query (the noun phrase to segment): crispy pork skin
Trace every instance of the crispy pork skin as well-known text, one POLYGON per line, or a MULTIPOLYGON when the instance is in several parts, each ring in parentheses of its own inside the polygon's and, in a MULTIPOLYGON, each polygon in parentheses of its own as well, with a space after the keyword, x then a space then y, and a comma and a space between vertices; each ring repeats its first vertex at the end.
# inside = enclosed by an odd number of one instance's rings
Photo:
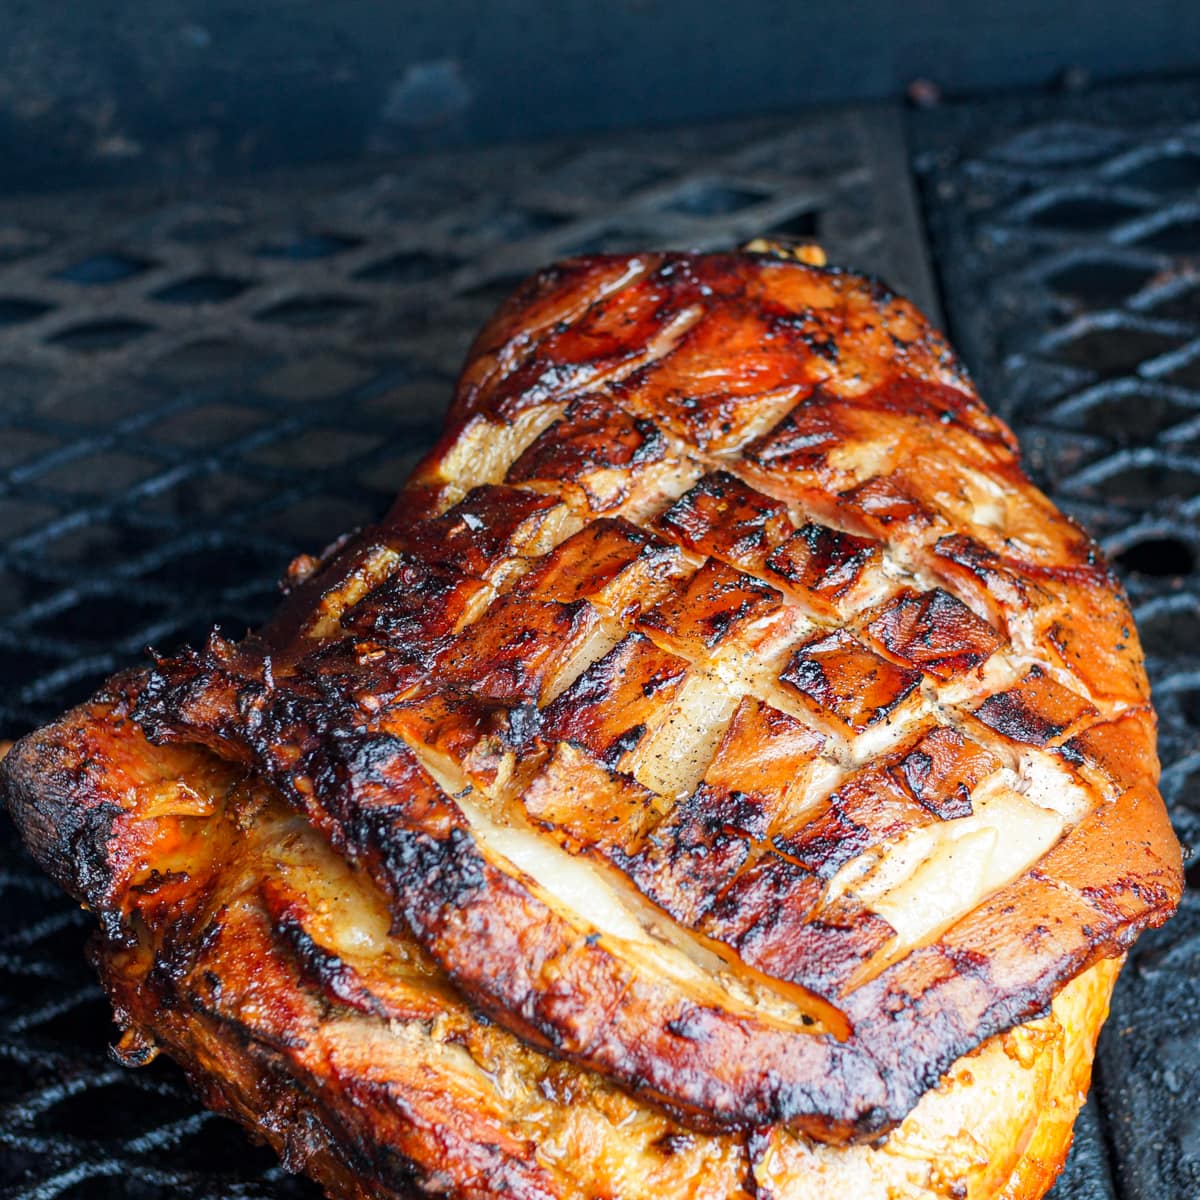
POLYGON ((116 1052, 131 1065, 144 1065, 161 1048, 181 1063, 205 1101, 274 1146, 290 1169, 309 1173, 334 1197, 358 1200, 425 1195, 523 1200, 690 1197, 696 1200, 923 1200, 1033 1200, 1053 1182, 1070 1143, 1071 1124, 1088 1086, 1092 1053, 1120 961, 1104 958, 1058 992, 1047 1014, 993 1038, 962 1058, 889 1137, 874 1145, 824 1146, 779 1127, 720 1134, 698 1132, 585 1068, 547 1056, 474 1011, 407 929, 393 927, 387 897, 364 872, 351 868, 295 809, 260 779, 196 746, 151 746, 129 716, 143 679, 133 675, 114 681, 106 693, 21 743, 4 769, 9 802, 35 855, 101 922, 91 951, 124 1032, 116 1052))
MULTIPOLYGON (((587 257, 543 271, 506 303, 472 348, 442 437, 381 522, 294 566, 280 613, 259 633, 165 658, 73 724, 110 741, 91 793, 64 766, 62 729, 20 743, 3 774, 11 808, 46 868, 104 915, 110 944, 140 946, 142 966, 101 953, 113 992, 143 996, 164 954, 218 944, 212 898, 243 881, 256 898, 221 902, 289 1005, 339 1004, 396 1027, 395 988, 367 976, 304 924, 323 872, 341 871, 381 914, 386 953, 424 964, 417 990, 484 1019, 498 1059, 550 1063, 719 1155, 732 1154, 773 1195, 828 1161, 831 1181, 876 1152, 849 1144, 902 1139, 921 1110, 1023 1031, 1068 1018, 1058 1066, 1029 1050, 1048 1087, 1083 1078, 1115 964, 1138 932, 1169 917, 1182 889, 1180 853, 1158 794, 1153 715, 1130 609, 1095 545, 1022 475, 1012 433, 982 405, 945 343, 910 305, 870 280, 770 253, 587 257), (220 771, 257 799, 207 805, 204 837, 232 847, 204 872, 169 865, 175 846, 141 845, 153 823, 124 824, 112 777, 121 770, 166 773, 184 794, 220 771), (118 867, 162 858, 150 888, 195 913, 131 919, 118 867), (253 845, 272 846, 294 828, 321 863, 288 889, 253 845)), ((1051 1178, 1076 1100, 1061 1100, 1059 1120, 1026 1127, 1003 1176, 977 1172, 966 1196, 1032 1195, 1051 1178), (1047 1167, 1006 1186, 1027 1141, 1047 1167)), ((447 1181, 450 1192, 556 1194, 535 1134, 524 1159, 478 1126, 461 1133, 487 1183, 447 1181)), ((347 1145, 388 1143, 421 1181, 433 1168, 408 1150, 413 1133, 350 1130, 340 1101, 319 1124, 317 1160, 360 1170, 347 1145)), ((442 1104, 441 1083, 416 1081, 387 1093, 407 1112, 413 1089, 442 1104)), ((228 1081, 229 1103, 248 1117, 269 1102, 228 1081)), ((187 1018, 155 1035, 186 1058, 187 1018)))

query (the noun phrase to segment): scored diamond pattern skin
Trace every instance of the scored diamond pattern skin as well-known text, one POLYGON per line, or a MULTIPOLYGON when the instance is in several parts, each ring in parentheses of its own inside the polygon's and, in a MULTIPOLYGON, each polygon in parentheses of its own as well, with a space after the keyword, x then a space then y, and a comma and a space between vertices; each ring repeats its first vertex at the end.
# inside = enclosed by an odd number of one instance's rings
POLYGON ((201 743, 263 774, 378 883, 420 942, 473 1001, 522 1037, 659 1099, 698 1127, 784 1124, 833 1143, 873 1136, 897 1122, 955 1059, 997 1031, 1042 1011, 1062 984, 1172 911, 1180 890, 1179 854, 1154 786, 1153 722, 1126 604, 1091 542, 1022 477, 1010 432, 980 404, 945 345, 912 307, 869 281, 769 254, 576 259, 536 276, 481 334, 464 370, 446 432, 383 521, 296 573, 292 594, 262 635, 160 661, 140 699, 136 717, 157 740, 201 743), (554 875, 560 851, 636 915, 647 905, 665 922, 649 949, 554 875), (988 886, 933 906, 914 903, 950 839, 988 886), (1120 726, 1132 754, 1120 783, 1102 759, 1106 728, 1120 726), (762 757, 763 731, 787 764, 787 782, 762 757), (521 844, 550 856, 548 869, 522 858, 521 844))

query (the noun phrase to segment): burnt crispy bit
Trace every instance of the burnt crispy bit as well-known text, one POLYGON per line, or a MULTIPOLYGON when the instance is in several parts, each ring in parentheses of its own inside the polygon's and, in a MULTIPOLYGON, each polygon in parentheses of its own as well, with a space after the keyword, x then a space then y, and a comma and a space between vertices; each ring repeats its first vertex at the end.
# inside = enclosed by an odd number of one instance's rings
POLYGON ((741 629, 778 611, 782 603, 782 595, 775 589, 725 563, 709 558, 680 591, 669 594, 640 618, 640 626, 692 657, 698 657, 732 637, 741 629))
POLYGON ((661 461, 667 455, 667 438, 652 420, 627 413, 594 397, 582 397, 571 404, 562 418, 555 422, 530 445, 511 467, 506 478, 510 484, 538 480, 577 482, 586 488, 587 476, 596 471, 631 471, 643 465, 661 461))
POLYGON ((743 697, 700 784, 653 829, 638 855, 622 866, 640 889, 674 917, 692 926, 711 909, 717 897, 751 855, 753 845, 763 843, 795 793, 802 791, 825 738, 788 715, 752 697, 743 697))
POLYGON ((693 927, 712 905, 722 888, 731 880, 750 854, 750 840, 737 824, 740 806, 738 794, 720 793, 703 782, 695 791, 681 802, 648 835, 638 853, 620 865, 642 892, 680 922, 693 927))
POLYGON ((471 696, 427 681, 387 712, 386 721, 388 728, 409 744, 423 747, 442 759, 462 764, 464 773, 486 780, 495 776, 498 755, 506 748, 500 735, 504 732, 496 713, 471 696))
POLYGON ((905 590, 888 600, 865 626, 866 633, 893 656, 942 680, 948 680, 982 663, 1004 643, 997 631, 956 597, 940 588, 922 593, 905 590))
POLYGON ((442 564, 465 574, 487 578, 490 572, 507 558, 527 551, 550 511, 562 503, 558 497, 499 485, 484 485, 471 490, 466 497, 439 517, 417 522, 402 533, 404 548, 428 562, 442 564))
POLYGON ((835 604, 849 592, 868 568, 879 563, 881 556, 880 543, 809 522, 772 552, 766 562, 767 570, 821 612, 832 613, 835 604))
POLYGON ((657 590, 656 585, 676 568, 681 558, 679 548, 621 518, 602 518, 591 522, 581 530, 567 538, 517 582, 513 593, 536 600, 548 600, 566 603, 586 599, 604 608, 619 612, 629 604, 643 600, 657 590))
POLYGON ((951 727, 939 726, 919 740, 890 771, 893 778, 902 783, 925 808, 941 819, 953 819, 972 814, 971 793, 982 780, 1000 767, 999 758, 951 727))
POLYGON ((562 831, 578 849, 594 848, 607 855, 632 853, 656 815, 654 795, 631 777, 608 768, 584 751, 565 743, 560 743, 550 758, 533 777, 521 798, 527 813, 535 820, 562 831))
POLYGON ((810 869, 768 849, 757 857, 721 892, 699 924, 699 928, 708 936, 741 950, 755 939, 756 933, 775 926, 782 920, 791 928, 801 925, 820 900, 824 885, 810 869))
POLYGON ((480 579, 462 574, 449 566, 435 565, 404 553, 387 579, 342 614, 341 623, 348 631, 386 641, 389 651, 428 664, 442 648, 469 610, 472 602, 486 586, 480 579))
POLYGON ((920 671, 900 667, 874 653, 844 630, 837 630, 799 646, 780 676, 781 680, 824 710, 834 715, 857 733, 888 718, 920 683, 920 671))
POLYGON ((1056 681, 1040 667, 1033 666, 1014 688, 991 695, 974 710, 974 716, 996 732, 1014 741, 1044 747, 1059 738, 1083 719, 1097 715, 1095 708, 1085 699, 1056 681))
POLYGON ((830 879, 844 866, 864 853, 915 829, 931 824, 934 818, 929 810, 916 803, 906 788, 883 767, 871 766, 858 771, 842 782, 816 817, 791 832, 778 834, 772 841, 776 849, 826 881, 830 879))
POLYGON ((815 872, 787 855, 768 851, 751 862, 722 893, 699 922, 699 929, 707 936, 734 948, 743 962, 773 978, 801 987, 832 1001, 850 985, 862 964, 895 934, 886 920, 846 900, 825 908, 821 902, 826 882, 815 872))
POLYGON ((846 901, 828 911, 806 912, 789 897, 742 934, 736 946, 741 959, 769 976, 801 987, 833 1003, 853 986, 864 964, 894 936, 895 931, 884 918, 846 901))
POLYGON ((727 472, 720 471, 705 476, 654 521, 658 531, 693 551, 753 567, 792 530, 784 503, 757 491, 727 472))
POLYGON ((665 718, 687 670, 687 662, 657 647, 640 633, 628 634, 613 650, 593 664, 544 710, 542 727, 545 740, 570 741, 588 749, 609 766, 616 766, 623 755, 636 747, 652 725, 656 726, 665 718))
POLYGON ((596 610, 583 599, 567 604, 550 601, 536 601, 509 593, 497 599, 478 620, 465 628, 438 659, 434 667, 444 681, 487 701, 512 705, 540 700, 548 674, 586 638, 598 621, 596 610))

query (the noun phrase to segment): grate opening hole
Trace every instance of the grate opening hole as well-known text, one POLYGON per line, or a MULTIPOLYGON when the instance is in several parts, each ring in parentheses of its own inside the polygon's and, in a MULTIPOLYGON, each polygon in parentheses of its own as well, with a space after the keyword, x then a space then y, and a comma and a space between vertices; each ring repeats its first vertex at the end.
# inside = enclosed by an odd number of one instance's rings
POLYGON ((0 645, 0 652, 3 656, 7 680, 23 683, 31 681, 61 665, 58 659, 49 655, 16 646, 0 645))
POLYGON ((1125 571, 1153 577, 1177 577, 1191 574, 1195 568, 1195 557, 1193 549, 1187 542, 1175 537, 1155 537, 1136 542, 1116 555, 1115 560, 1125 571))
POLYGON ((1175 692, 1174 697, 1180 713, 1184 720, 1192 727, 1200 729, 1200 687, 1190 687, 1175 692))
POLYGON ((310 260, 328 257, 350 250, 362 244, 362 238, 330 232, 310 232, 294 231, 259 245, 253 252, 260 257, 299 260, 310 260))
MULTIPOLYGON (((517 240, 538 235, 559 227, 572 219, 569 215, 536 208, 522 208, 504 211, 489 218, 488 225, 494 225, 498 232, 507 240, 517 240)), ((454 232, 458 235, 469 234, 477 232, 472 225, 465 225, 457 228, 454 232)))
POLYGON ((143 601, 126 593, 118 595, 93 595, 81 599, 77 604, 43 618, 35 627, 48 636, 58 636, 87 642, 102 643, 129 638, 161 616, 164 610, 162 605, 143 601))
POLYGON ((1192 389, 1200 388, 1200 353, 1195 353, 1186 358, 1163 377, 1165 381, 1177 386, 1192 389))
POLYGON ((1185 869, 1185 879, 1187 887, 1194 890, 1200 890, 1200 860, 1185 869))
POLYGON ((158 582, 182 594, 216 595, 233 588, 240 588, 269 574, 273 580, 283 563, 283 556, 276 562, 259 550, 249 546, 228 545, 201 549, 170 559, 145 577, 149 580, 158 582))
POLYGON ((230 1120, 217 1117, 209 1119, 195 1132, 187 1135, 170 1151, 172 1164, 178 1168, 208 1173, 219 1170, 222 1175, 253 1179, 276 1165, 279 1159, 268 1148, 251 1144, 241 1129, 230 1120))
POLYGON ((137 255, 116 252, 96 255, 72 264, 55 274, 55 278, 90 286, 111 284, 141 274, 156 264, 151 260, 137 255))
POLYGON ((56 1195, 55 1200, 166 1200, 170 1197, 179 1195, 178 1187, 174 1186, 157 1186, 131 1176, 126 1169, 111 1175, 96 1175, 85 1179, 56 1195))
POLYGON ((152 298, 165 303, 188 305, 219 303, 230 300, 244 292, 250 286, 248 281, 239 278, 214 274, 202 274, 182 280, 152 294, 152 298))
POLYGON ((1176 220, 1160 226, 1137 239, 1139 245, 1170 254, 1191 255, 1200 255, 1200 216, 1176 220))
POLYGON ((797 213, 772 226, 769 232, 789 237, 804 238, 819 236, 819 209, 809 209, 797 213))
POLYGON ((248 370, 260 362, 260 355, 255 349, 242 343, 218 338, 206 338, 182 346, 159 359, 155 365, 156 372, 173 383, 186 384, 211 381, 213 376, 218 374, 235 375, 248 370))
POLYGON ((406 252, 394 255, 355 272, 354 278, 371 281, 409 284, 423 282, 447 273, 458 266, 458 260, 448 256, 419 252, 406 252))
POLYGON ((150 331, 152 327, 143 322, 130 319, 115 318, 92 321, 69 327, 52 336, 49 341, 79 352, 94 352, 117 349, 150 331))
POLYGON ((1106 378, 1127 373, 1146 361, 1177 347, 1181 341, 1180 337, 1150 329, 1125 326, 1092 328, 1055 347, 1052 352, 1053 357, 1060 362, 1094 372, 1106 378))
MULTIPOLYGON (((44 1022, 32 1026, 39 1038, 81 1050, 90 1056, 99 1056, 103 1047, 115 1034, 111 1007, 97 988, 44 1022)), ((80 964, 81 978, 85 973, 81 948, 73 951, 80 964)), ((56 990, 61 991, 61 982, 56 990)))
POLYGON ((1196 410, 1175 401, 1171 396, 1155 392, 1134 391, 1105 397, 1088 408, 1079 418, 1080 424, 1086 429, 1101 436, 1117 439, 1125 444, 1148 441, 1164 430, 1194 414, 1196 410))
POLYGON ((43 302, 18 298, 0 298, 0 326, 6 326, 24 323, 35 319, 50 311, 53 306, 43 302))
POLYGON ((130 1137, 138 1132, 157 1127, 193 1114, 196 1108, 183 1098, 144 1089, 122 1079, 69 1096, 37 1117, 34 1125, 42 1131, 98 1140, 130 1137))
POLYGON ((257 320, 297 327, 315 326, 333 322, 360 312, 366 307, 364 302, 354 298, 329 295, 319 296, 297 297, 277 304, 257 314, 257 320))
POLYGON ((1191 189, 1200 186, 1200 155, 1188 151, 1174 154, 1167 154, 1144 161, 1121 176, 1123 182, 1129 185, 1160 191, 1191 189))
POLYGON ((1155 316, 1165 319, 1196 322, 1200 320, 1200 286, 1191 285, 1158 297, 1151 306, 1155 316))
POLYGON ((1192 654, 1200 643, 1200 607, 1189 605, 1162 608, 1139 619, 1139 629, 1143 646, 1146 653, 1169 660, 1181 654, 1192 654))
POLYGON ((601 229, 591 236, 569 246, 564 249, 562 253, 567 256, 585 256, 600 253, 609 253, 616 252, 621 235, 619 230, 605 230, 601 229))
POLYGON ((1102 493, 1116 503, 1136 507, 1146 507, 1163 498, 1183 497, 1188 498, 1195 496, 1200 488, 1200 471, 1185 464, 1176 466, 1160 462, 1148 462, 1128 466, 1115 472, 1104 479, 1100 486, 1102 493))
POLYGON ((1106 307, 1117 304, 1138 290, 1154 273, 1154 269, 1103 259, 1093 259, 1075 263, 1051 275, 1047 281, 1057 293, 1090 307, 1106 307))
POLYGON ((699 217, 713 217, 733 214, 760 202, 769 195, 759 190, 713 180, 692 182, 667 200, 663 206, 666 210, 699 217))
POLYGON ((1110 198, 1097 196, 1078 196, 1063 198, 1053 202, 1031 214, 1028 221, 1035 227, 1064 231, 1085 233, 1102 230, 1141 211, 1140 206, 1110 198))
POLYGON ((473 300, 484 302, 493 307, 497 306, 513 294, 517 287, 529 277, 525 274, 514 273, 485 282, 465 290, 463 295, 473 300))

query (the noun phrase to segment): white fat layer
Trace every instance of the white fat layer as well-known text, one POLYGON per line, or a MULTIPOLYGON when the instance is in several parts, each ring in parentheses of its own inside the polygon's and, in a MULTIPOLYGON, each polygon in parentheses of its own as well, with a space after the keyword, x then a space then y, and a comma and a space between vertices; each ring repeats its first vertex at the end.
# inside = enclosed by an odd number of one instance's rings
POLYGON ((662 796, 677 800, 689 796, 702 779, 737 706, 737 698, 710 674, 695 673, 689 676, 672 704, 666 719, 658 729, 631 753, 631 762, 625 766, 643 786, 662 796))
POLYGON ((894 958, 933 937, 1033 866, 1088 809, 1088 795, 1045 755, 1038 752, 1025 756, 1020 773, 1004 768, 986 779, 972 795, 973 814, 914 830, 888 846, 848 863, 831 882, 827 897, 832 900, 847 892, 890 923, 898 935, 888 954, 894 958))
POLYGON ((443 791, 453 795, 482 854, 506 874, 523 878, 536 896, 580 930, 592 929, 602 935, 607 945, 621 958, 636 960, 641 966, 688 989, 698 1000, 790 1029, 806 1032, 822 1032, 816 1004, 810 1009, 768 987, 756 985, 732 974, 727 963, 698 939, 666 917, 593 862, 569 852, 523 824, 502 823, 440 762, 416 746, 411 748, 443 791))
POLYGON ((479 417, 468 424, 438 464, 437 473, 444 482, 458 484, 466 490, 482 484, 502 482, 513 463, 543 431, 561 415, 565 408, 565 404, 547 404, 530 408, 508 423, 495 422, 479 417))
POLYGON ((540 701, 544 705, 548 704, 569 688, 585 671, 611 651, 624 637, 626 632, 617 622, 601 620, 590 633, 546 681, 540 701))

